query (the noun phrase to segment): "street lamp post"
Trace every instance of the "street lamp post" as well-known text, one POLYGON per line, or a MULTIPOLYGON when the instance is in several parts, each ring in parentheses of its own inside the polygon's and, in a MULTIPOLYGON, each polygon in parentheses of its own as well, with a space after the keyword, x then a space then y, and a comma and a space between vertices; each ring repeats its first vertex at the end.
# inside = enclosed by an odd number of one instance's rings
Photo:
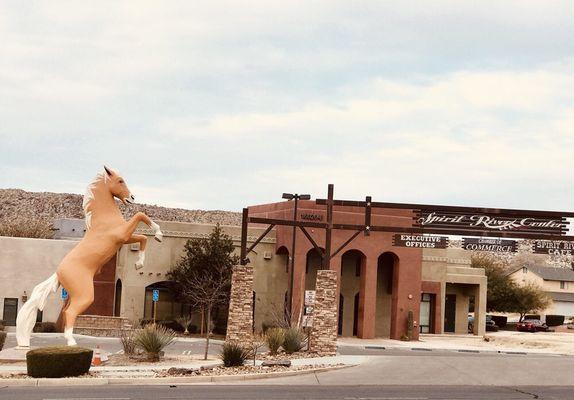
MULTIPOLYGON (((292 234, 292 244, 290 254, 290 278, 289 291, 288 302, 289 318, 293 317, 292 316, 292 299, 293 295, 294 275, 295 250, 296 246, 296 236, 297 228, 294 224, 292 234)), ((310 200, 311 196, 308 194, 299 194, 283 193, 282 198, 289 201, 294 200, 294 207, 293 222, 297 221, 298 204, 298 200, 310 200)))

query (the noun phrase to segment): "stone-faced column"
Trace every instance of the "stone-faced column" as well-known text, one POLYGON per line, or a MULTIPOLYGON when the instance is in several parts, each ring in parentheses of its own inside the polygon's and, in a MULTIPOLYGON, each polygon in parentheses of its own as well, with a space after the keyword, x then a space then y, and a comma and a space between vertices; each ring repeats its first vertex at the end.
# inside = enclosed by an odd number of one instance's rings
POLYGON ((316 286, 315 303, 313 315, 313 326, 310 337, 310 350, 324 356, 335 355, 337 350, 337 334, 338 314, 337 310, 338 302, 336 299, 338 276, 337 272, 332 270, 319 270, 317 274, 316 286))
POLYGON ((240 265, 234 267, 232 276, 230 300, 226 340, 229 341, 238 341, 242 342, 248 340, 252 336, 253 322, 253 298, 252 294, 253 288, 253 267, 240 265))

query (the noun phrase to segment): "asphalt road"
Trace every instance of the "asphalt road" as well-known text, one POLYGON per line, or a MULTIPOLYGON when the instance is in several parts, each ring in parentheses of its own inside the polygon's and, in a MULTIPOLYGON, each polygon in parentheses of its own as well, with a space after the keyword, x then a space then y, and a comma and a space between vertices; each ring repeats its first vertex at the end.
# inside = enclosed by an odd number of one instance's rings
POLYGON ((203 385, 199 386, 118 386, 88 387, 0 388, 0 399, 13 400, 133 400, 142 400, 225 399, 258 400, 306 399, 343 400, 453 400, 457 399, 480 400, 490 399, 497 400, 517 400, 538 399, 571 400, 574 387, 504 387, 454 386, 271 386, 203 385))

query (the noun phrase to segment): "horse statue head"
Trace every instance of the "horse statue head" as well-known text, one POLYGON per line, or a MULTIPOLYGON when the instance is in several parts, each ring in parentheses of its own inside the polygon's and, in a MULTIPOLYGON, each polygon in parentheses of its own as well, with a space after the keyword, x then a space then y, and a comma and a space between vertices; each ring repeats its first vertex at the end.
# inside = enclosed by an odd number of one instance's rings
POLYGON ((105 182, 110 192, 114 197, 118 199, 123 203, 133 204, 136 198, 133 196, 128 188, 126 183, 122 176, 116 171, 104 165, 106 176, 105 182))

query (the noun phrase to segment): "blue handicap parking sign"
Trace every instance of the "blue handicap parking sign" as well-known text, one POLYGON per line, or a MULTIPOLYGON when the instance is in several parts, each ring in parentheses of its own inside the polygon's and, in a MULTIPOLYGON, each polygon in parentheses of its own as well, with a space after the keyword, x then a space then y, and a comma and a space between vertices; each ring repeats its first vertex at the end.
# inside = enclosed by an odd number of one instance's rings
POLYGON ((152 299, 155 303, 156 302, 159 300, 159 289, 154 289, 152 293, 152 299))
POLYGON ((68 298, 68 293, 65 288, 62 288, 61 297, 64 301, 65 300, 68 298))

